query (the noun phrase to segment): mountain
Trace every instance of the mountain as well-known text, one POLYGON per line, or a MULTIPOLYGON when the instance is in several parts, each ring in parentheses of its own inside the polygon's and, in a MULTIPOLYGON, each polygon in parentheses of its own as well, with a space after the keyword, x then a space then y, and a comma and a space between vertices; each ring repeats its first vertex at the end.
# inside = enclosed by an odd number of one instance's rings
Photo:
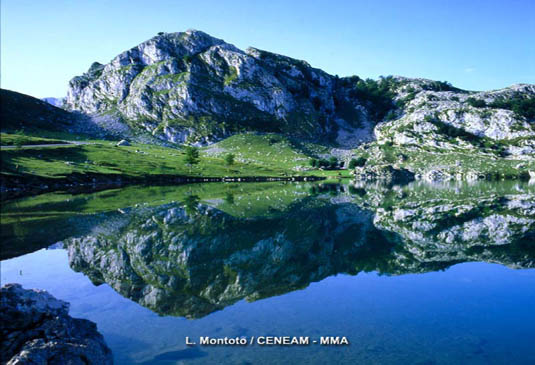
POLYGON ((42 100, 54 106, 58 107, 62 107, 62 106, 64 102, 65 98, 46 97, 41 99, 42 100))
MULTIPOLYGON (((192 30, 180 33, 162 33, 117 56, 107 64, 93 63, 86 74, 72 78, 62 109, 40 100, 2 89, 2 133, 15 134, 3 137, 19 144, 27 143, 20 133, 43 138, 42 130, 60 131, 62 139, 99 139, 82 148, 77 157, 50 150, 33 154, 28 150, 10 150, 7 171, 21 181, 37 175, 39 184, 49 186, 41 177, 73 175, 71 165, 81 174, 98 166, 108 166, 108 159, 117 160, 129 151, 102 146, 102 139, 127 140, 135 145, 137 165, 152 158, 139 152, 142 145, 157 145, 176 148, 184 144, 202 146, 203 161, 210 159, 210 168, 186 169, 184 164, 174 164, 170 171, 215 177, 226 176, 230 169, 215 169, 213 162, 220 168, 226 155, 235 154, 236 162, 251 171, 250 176, 265 176, 264 167, 268 165, 284 175, 299 173, 324 175, 317 162, 333 160, 336 166, 349 166, 357 179, 410 180, 414 178, 433 181, 444 180, 509 179, 535 177, 535 85, 519 84, 495 91, 476 92, 459 89, 446 82, 396 76, 381 77, 377 80, 333 76, 302 61, 253 48, 243 51, 226 42, 199 31, 192 30), (31 160, 45 154, 60 156, 64 165, 52 164, 56 157, 34 164, 31 160), (95 165, 73 165, 78 161, 94 161, 95 165)), ((134 166, 120 162, 113 171, 98 167, 99 173, 114 174, 134 166)), ((169 161, 178 155, 173 151, 154 154, 169 161)), ((343 173, 332 170, 328 175, 343 173)))
POLYGON ((353 140, 370 140, 372 129, 367 117, 367 109, 360 104, 358 99, 350 97, 347 86, 351 79, 341 79, 314 68, 302 61, 253 48, 243 51, 230 44, 199 31, 191 30, 183 33, 163 33, 119 55, 106 65, 93 63, 87 73, 70 80, 65 106, 69 109, 95 115, 113 115, 135 129, 147 131, 160 138, 174 142, 194 142, 209 143, 235 133, 246 131, 274 132, 314 139, 353 140))
POLYGON ((92 115, 112 117, 138 131, 144 131, 166 141, 208 144, 233 134, 246 131, 281 133, 301 138, 338 143, 341 147, 351 148, 376 139, 381 143, 388 141, 402 145, 421 145, 455 148, 459 145, 468 147, 475 142, 501 142, 514 154, 530 154, 534 150, 535 85, 517 85, 497 91, 477 93, 458 89, 445 82, 397 77, 387 77, 376 80, 364 80, 356 76, 339 78, 312 67, 306 62, 253 48, 243 51, 228 43, 200 31, 189 30, 181 33, 162 33, 117 56, 106 65, 95 62, 84 75, 75 77, 70 82, 64 107, 92 115))

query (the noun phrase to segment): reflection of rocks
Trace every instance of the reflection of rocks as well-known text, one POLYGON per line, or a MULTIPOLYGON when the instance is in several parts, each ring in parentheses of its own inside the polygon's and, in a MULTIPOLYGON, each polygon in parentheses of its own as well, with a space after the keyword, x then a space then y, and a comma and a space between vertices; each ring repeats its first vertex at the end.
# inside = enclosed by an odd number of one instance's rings
POLYGON ((109 364, 113 362, 111 352, 98 332, 95 323, 82 319, 74 319, 68 315, 69 303, 56 299, 45 291, 31 290, 26 290, 17 284, 8 284, 1 289, 0 312, 1 334, 1 361, 10 364, 109 364))
POLYGON ((200 204, 199 199, 187 199, 183 204, 173 203, 155 207, 131 208, 121 218, 121 224, 109 224, 107 229, 94 229, 92 234, 66 241, 71 267, 89 276, 94 283, 107 283, 120 293, 159 313, 198 318, 230 305, 241 299, 255 300, 303 288, 313 282, 338 273, 356 274, 362 271, 376 271, 382 274, 418 273, 443 269, 460 262, 483 261, 524 268, 535 267, 535 194, 524 185, 479 183, 460 187, 452 185, 434 186, 421 183, 390 187, 377 183, 346 187, 334 184, 318 184, 310 189, 311 197, 296 201, 274 214, 244 216, 235 211, 231 214, 200 204))
POLYGON ((76 270, 82 271, 96 283, 106 282, 122 294, 160 313, 194 317, 199 317, 229 305, 241 299, 254 300, 306 287, 310 283, 340 272, 356 274, 377 257, 383 257, 391 248, 371 224, 371 214, 362 211, 353 204, 332 205, 324 201, 310 199, 291 208, 283 216, 239 219, 212 208, 198 206, 196 212, 189 213, 179 205, 167 205, 132 218, 131 223, 116 234, 88 236, 68 241, 70 265, 76 270))
POLYGON ((379 229, 393 232, 403 238, 404 249, 396 249, 396 256, 401 266, 412 267, 434 263, 452 264, 456 262, 477 261, 497 262, 513 267, 535 267, 535 194, 518 189, 516 185, 512 185, 511 189, 498 194, 493 190, 477 192, 477 185, 472 186, 472 191, 463 195, 454 185, 432 186, 424 184, 417 184, 405 188, 377 193, 377 189, 369 189, 364 197, 359 197, 360 201, 372 209, 375 213, 374 223, 379 229))

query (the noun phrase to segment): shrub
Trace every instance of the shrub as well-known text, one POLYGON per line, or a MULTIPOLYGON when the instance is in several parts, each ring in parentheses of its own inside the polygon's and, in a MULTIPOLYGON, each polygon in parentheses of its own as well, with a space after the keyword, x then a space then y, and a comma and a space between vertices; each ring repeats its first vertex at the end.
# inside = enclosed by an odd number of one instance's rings
POLYGON ((520 96, 514 96, 508 99, 502 98, 496 100, 489 104, 489 106, 496 108, 511 110, 519 117, 523 117, 530 120, 535 119, 535 98, 524 98, 520 96))
POLYGON ((191 166, 199 163, 199 150, 197 147, 191 146, 187 146, 185 149, 186 158, 185 159, 186 164, 190 165, 191 168, 191 166))
POLYGON ((384 119, 386 121, 390 121, 396 119, 397 116, 394 110, 390 110, 386 115, 384 119))
POLYGON ((200 200, 199 196, 190 194, 186 196, 183 202, 185 210, 187 215, 191 216, 196 214, 198 211, 198 206, 200 202, 200 200))
POLYGON ((422 87, 424 90, 435 91, 457 91, 460 90, 452 86, 450 82, 444 81, 435 81, 431 83, 422 87))
POLYGON ((336 157, 332 156, 332 158, 331 156, 328 162, 330 168, 337 168, 339 163, 338 164, 338 159, 336 157))
POLYGON ((225 156, 225 164, 228 166, 230 166, 234 164, 235 160, 235 155, 231 153, 230 153, 225 156))
POLYGON ((476 99, 472 97, 468 97, 466 101, 469 105, 473 107, 478 108, 486 107, 487 105, 485 101, 481 99, 476 99))
POLYGON ((352 158, 349 163, 349 168, 352 169, 357 168, 355 167, 360 167, 364 166, 367 160, 363 157, 359 157, 356 159, 352 158))
POLYGON ((352 90, 350 92, 350 96, 358 99, 366 105, 371 116, 377 121, 381 121, 389 111, 395 107, 394 102, 395 93, 392 90, 397 84, 395 80, 391 77, 387 77, 377 81, 370 79, 363 80, 359 79, 353 86, 352 90))
POLYGON ((318 163, 318 167, 328 167, 329 165, 329 161, 325 159, 320 159, 318 163))

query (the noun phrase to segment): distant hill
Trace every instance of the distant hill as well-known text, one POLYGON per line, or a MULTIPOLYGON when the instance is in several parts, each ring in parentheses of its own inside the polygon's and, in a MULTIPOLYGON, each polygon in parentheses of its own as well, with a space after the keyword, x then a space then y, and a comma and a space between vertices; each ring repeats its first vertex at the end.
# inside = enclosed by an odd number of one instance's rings
POLYGON ((65 134, 67 139, 70 133, 75 137, 82 135, 90 137, 106 138, 110 136, 114 136, 119 139, 123 135, 119 132, 128 132, 128 130, 122 130, 118 132, 107 126, 105 128, 100 125, 102 118, 88 116, 82 113, 69 111, 55 106, 49 102, 27 95, 4 89, 0 89, 0 112, 1 124, 0 128, 3 133, 12 133, 42 136, 50 134, 48 132, 65 134))
POLYGON ((54 106, 58 107, 62 107, 63 104, 65 100, 65 98, 46 97, 41 99, 42 100, 54 106))
POLYGON ((70 112, 54 106, 47 102, 24 94, 4 89, 0 89, 0 110, 1 128, 3 132, 25 130, 40 129, 56 131, 67 131, 75 125, 76 116, 70 112))

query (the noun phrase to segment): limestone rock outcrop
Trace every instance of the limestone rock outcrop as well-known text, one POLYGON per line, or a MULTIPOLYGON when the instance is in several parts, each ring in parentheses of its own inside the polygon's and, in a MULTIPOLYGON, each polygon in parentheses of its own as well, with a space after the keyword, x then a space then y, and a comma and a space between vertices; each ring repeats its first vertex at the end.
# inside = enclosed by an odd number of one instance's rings
POLYGON ((0 289, 0 324, 1 338, 0 343, 2 363, 10 364, 113 364, 112 352, 107 346, 102 336, 97 330, 96 326, 93 322, 83 319, 74 319, 68 315, 69 304, 55 298, 45 291, 24 289, 18 284, 7 284, 0 289))

